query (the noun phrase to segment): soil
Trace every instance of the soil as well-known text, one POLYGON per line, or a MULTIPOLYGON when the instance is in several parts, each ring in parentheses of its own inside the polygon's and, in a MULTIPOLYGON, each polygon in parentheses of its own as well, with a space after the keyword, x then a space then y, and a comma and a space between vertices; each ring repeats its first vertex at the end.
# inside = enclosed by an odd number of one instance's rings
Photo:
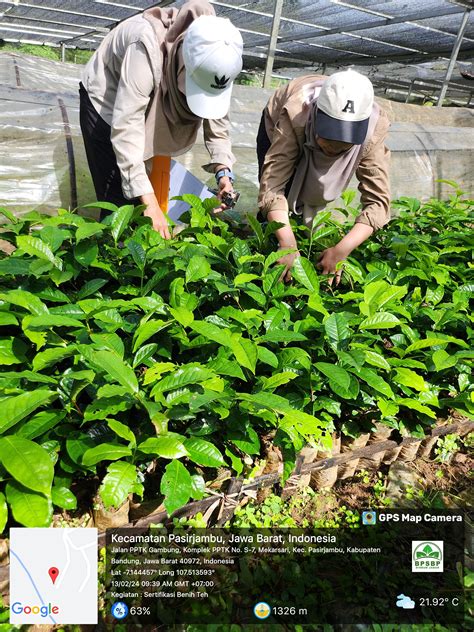
MULTIPOLYGON (((472 455, 462 452, 458 452, 449 463, 441 463, 431 460, 418 459, 408 464, 415 474, 418 481, 418 488, 424 492, 419 502, 427 502, 436 504, 438 508, 447 507, 472 507, 474 459, 472 455)), ((357 476, 338 482, 334 488, 334 492, 340 502, 351 509, 358 510, 364 507, 380 505, 374 495, 373 485, 378 481, 377 471, 368 472, 364 477, 357 476), (369 478, 369 482, 364 482, 363 478, 369 478)), ((390 466, 381 466, 379 470, 386 480, 390 466)))

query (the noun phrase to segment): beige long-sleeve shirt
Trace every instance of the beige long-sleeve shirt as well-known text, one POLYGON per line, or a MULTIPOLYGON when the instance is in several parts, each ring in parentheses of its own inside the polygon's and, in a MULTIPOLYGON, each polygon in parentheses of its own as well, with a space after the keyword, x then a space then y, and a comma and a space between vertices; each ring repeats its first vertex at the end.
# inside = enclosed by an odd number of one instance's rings
MULTIPOLYGON (((131 199, 154 191, 148 176, 146 161, 152 157, 147 147, 151 144, 147 136, 151 126, 147 120, 147 111, 162 74, 162 58, 154 30, 149 21, 139 15, 126 20, 110 32, 84 69, 82 82, 97 112, 111 127, 111 138, 121 175, 123 194, 131 199), (153 50, 153 59, 149 56, 153 50)), ((231 150, 229 119, 225 118, 218 120, 203 120, 204 141, 210 155, 210 162, 202 167, 211 172, 213 164, 221 164, 231 168, 236 159, 231 150)), ((171 153, 154 141, 161 155, 178 155, 190 150, 190 145, 171 153)), ((159 129, 154 132, 159 138, 159 129)))
MULTIPOLYGON (((259 207, 264 216, 270 211, 289 211, 288 204, 285 194, 285 189, 296 168, 303 151, 306 123, 309 111, 308 100, 312 84, 324 77, 317 75, 311 75, 296 79, 276 91, 269 101, 264 111, 265 127, 271 143, 264 162, 260 184, 259 207)), ((381 109, 372 138, 366 142, 356 171, 361 197, 362 209, 355 222, 371 226, 374 230, 381 229, 390 219, 390 202, 389 169, 390 153, 384 143, 390 123, 385 112, 381 109)))

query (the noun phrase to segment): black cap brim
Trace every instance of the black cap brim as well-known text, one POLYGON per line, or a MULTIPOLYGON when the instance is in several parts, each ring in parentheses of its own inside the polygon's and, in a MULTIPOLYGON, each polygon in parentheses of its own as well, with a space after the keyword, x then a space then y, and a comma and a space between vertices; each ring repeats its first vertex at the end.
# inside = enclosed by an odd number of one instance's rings
POLYGON ((318 109, 316 114, 315 131, 318 136, 325 139, 339 141, 359 145, 363 143, 366 137, 369 123, 369 119, 365 119, 361 121, 345 121, 334 118, 324 113, 322 110, 318 109))

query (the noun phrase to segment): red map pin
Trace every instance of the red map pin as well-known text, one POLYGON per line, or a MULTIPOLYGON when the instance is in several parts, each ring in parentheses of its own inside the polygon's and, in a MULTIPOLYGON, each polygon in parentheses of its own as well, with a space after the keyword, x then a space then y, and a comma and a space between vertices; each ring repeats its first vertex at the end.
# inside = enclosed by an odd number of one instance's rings
POLYGON ((48 573, 53 583, 54 584, 59 574, 59 570, 55 567, 51 567, 48 571, 48 573))

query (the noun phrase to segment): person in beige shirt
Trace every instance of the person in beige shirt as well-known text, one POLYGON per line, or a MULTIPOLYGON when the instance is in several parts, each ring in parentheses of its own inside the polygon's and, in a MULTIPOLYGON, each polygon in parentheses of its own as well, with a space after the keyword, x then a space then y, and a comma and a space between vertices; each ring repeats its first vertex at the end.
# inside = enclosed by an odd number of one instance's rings
POLYGON ((187 152, 195 143, 199 127, 203 126, 204 140, 210 155, 210 162, 202 167, 215 173, 220 197, 233 190, 232 164, 236 161, 231 150, 228 115, 233 81, 242 69, 243 38, 228 19, 216 17, 212 5, 206 0, 191 0, 179 8, 152 8, 119 24, 105 38, 85 68, 80 89, 80 122, 89 165, 98 199, 120 205, 132 202, 146 204, 145 215, 151 218, 154 228, 166 238, 170 237, 166 218, 159 206, 149 178, 151 159, 155 156, 174 156, 187 152))
POLYGON ((373 87, 369 79, 352 70, 335 73, 329 77, 314 75, 297 78, 275 92, 264 109, 257 139, 260 184, 259 207, 261 214, 270 221, 280 222, 286 225, 275 232, 280 249, 295 249, 294 253, 282 257, 280 262, 286 265, 284 279, 291 280, 291 267, 298 253, 296 240, 289 222, 289 212, 301 216, 303 222, 310 228, 315 214, 340 195, 355 173, 359 183, 362 209, 351 229, 334 247, 326 249, 322 254, 317 265, 324 274, 335 274, 337 283, 340 278, 341 270, 336 271, 337 264, 347 258, 351 252, 390 220, 389 152, 384 143, 390 125, 387 115, 374 101, 373 87))

